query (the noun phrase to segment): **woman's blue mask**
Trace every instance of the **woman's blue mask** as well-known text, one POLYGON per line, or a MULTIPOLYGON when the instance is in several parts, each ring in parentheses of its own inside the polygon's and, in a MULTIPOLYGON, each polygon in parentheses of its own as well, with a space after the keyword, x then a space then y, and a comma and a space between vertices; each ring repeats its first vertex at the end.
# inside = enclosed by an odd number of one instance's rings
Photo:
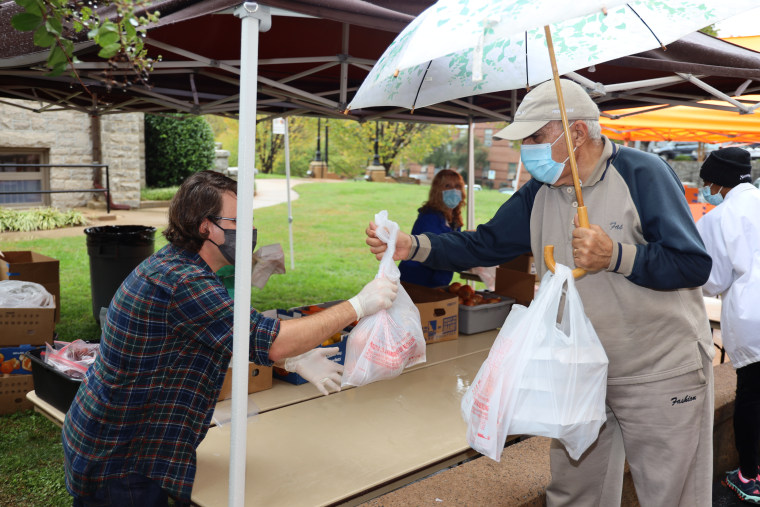
POLYGON ((711 194, 711 185, 707 185, 701 188, 701 192, 702 196, 707 203, 717 206, 723 202, 723 196, 720 192, 723 187, 721 187, 715 195, 711 194))
POLYGON ((458 189, 449 189, 443 191, 442 195, 444 203, 448 208, 453 209, 461 202, 462 198, 462 192, 458 189))
POLYGON ((522 144, 520 154, 521 160, 526 169, 534 179, 544 183, 553 184, 558 180, 562 173, 565 164, 570 157, 566 158, 564 162, 560 163, 553 160, 552 155, 552 146, 564 135, 562 133, 553 143, 529 144, 522 144))

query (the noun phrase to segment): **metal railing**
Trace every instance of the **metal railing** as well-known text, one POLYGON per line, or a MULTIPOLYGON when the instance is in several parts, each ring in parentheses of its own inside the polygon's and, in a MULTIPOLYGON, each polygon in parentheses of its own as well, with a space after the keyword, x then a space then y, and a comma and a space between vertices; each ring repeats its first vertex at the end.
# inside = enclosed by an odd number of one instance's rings
POLYGON ((105 168, 105 174, 106 184, 105 188, 96 188, 69 190, 40 190, 18 191, 0 191, 0 196, 5 195, 32 194, 74 193, 90 192, 97 193, 105 193, 107 213, 110 213, 110 206, 111 200, 109 166, 106 164, 29 164, 7 163, 0 163, 0 172, 2 172, 2 168, 7 167, 13 168, 18 167, 51 168, 105 168))

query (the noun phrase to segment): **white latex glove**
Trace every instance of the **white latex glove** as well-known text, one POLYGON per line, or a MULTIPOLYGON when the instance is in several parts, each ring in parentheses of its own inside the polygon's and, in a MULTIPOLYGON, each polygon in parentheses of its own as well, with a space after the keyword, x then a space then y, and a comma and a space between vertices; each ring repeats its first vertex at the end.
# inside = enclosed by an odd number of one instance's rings
POLYGON ((316 348, 309 351, 298 356, 286 359, 284 365, 285 369, 298 374, 316 387, 322 394, 327 395, 331 392, 336 392, 341 390, 340 386, 343 372, 343 365, 328 359, 328 357, 336 355, 340 349, 336 347, 328 348, 316 348))
POLYGON ((398 281, 392 281, 385 277, 374 279, 370 282, 355 296, 348 300, 354 308, 357 315, 357 320, 365 316, 373 314, 381 310, 389 308, 397 296, 398 288, 398 281))

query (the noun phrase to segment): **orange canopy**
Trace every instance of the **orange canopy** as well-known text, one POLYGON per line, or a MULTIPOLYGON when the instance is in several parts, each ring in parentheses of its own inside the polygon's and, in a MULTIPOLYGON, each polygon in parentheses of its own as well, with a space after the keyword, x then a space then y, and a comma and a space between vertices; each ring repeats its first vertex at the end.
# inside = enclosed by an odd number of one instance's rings
MULTIPOLYGON (((627 141, 690 141, 710 143, 736 142, 749 143, 760 142, 760 109, 750 114, 740 114, 736 112, 698 107, 676 106, 649 106, 645 107, 605 111, 611 118, 603 116, 600 120, 602 127, 602 133, 610 138, 627 141)), ((723 40, 760 52, 760 36, 726 38, 723 40)), ((705 105, 734 107, 730 104, 717 100, 701 101, 705 105)), ((760 102, 760 95, 744 95, 740 97, 744 101, 760 102)))
MULTIPOLYGON (((602 133, 613 139, 629 141, 690 141, 710 143, 735 142, 751 143, 760 142, 760 108, 751 114, 740 114, 736 112, 684 106, 677 106, 662 108, 657 106, 609 111, 604 112, 617 118, 600 117, 602 133)), ((700 102, 706 104, 730 106, 726 103, 718 100, 700 102)), ((750 95, 741 97, 745 99, 760 102, 760 95, 750 95)))

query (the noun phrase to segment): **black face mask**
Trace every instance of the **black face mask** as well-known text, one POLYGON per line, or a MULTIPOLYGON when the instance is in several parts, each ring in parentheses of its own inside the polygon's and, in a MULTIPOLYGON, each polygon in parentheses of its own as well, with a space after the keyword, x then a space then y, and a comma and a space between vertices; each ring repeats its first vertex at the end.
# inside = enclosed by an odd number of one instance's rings
MULTIPOLYGON (((212 243, 216 245, 220 252, 231 265, 235 265, 236 235, 236 229, 225 229, 218 225, 215 221, 211 220, 214 224, 222 230, 224 234, 224 243, 220 245, 209 239, 212 243)), ((257 241, 257 229, 253 229, 252 234, 252 252, 254 252, 257 241)))

